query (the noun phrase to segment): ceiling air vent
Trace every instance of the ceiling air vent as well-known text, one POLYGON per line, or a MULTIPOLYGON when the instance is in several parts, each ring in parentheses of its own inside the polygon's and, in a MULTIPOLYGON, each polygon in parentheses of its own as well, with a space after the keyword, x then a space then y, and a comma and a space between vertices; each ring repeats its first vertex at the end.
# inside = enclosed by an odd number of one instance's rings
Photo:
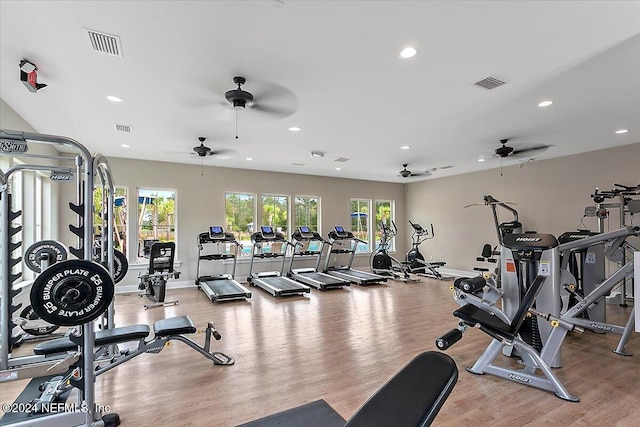
POLYGON ((292 165, 297 166, 305 166, 305 164, 303 163, 299 163, 293 162, 295 163, 291 163, 292 165))
POLYGON ((114 124, 114 127, 116 131, 131 133, 132 131, 132 126, 128 125, 114 124))
POLYGON ((87 35, 92 50, 97 52, 119 57, 122 57, 122 49, 120 39, 118 36, 111 35, 87 29, 84 29, 87 35))
POLYGON ((340 162, 346 162, 350 160, 349 158, 340 157, 336 159, 333 161, 340 162))
POLYGON ((506 83, 506 82, 494 77, 488 77, 475 83, 475 85, 491 90, 506 83))

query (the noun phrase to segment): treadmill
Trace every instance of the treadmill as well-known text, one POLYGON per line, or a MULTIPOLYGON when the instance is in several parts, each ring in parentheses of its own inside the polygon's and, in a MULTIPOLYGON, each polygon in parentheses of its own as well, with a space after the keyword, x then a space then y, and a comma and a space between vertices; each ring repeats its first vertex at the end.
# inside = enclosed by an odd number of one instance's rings
POLYGON ((379 275, 353 269, 351 267, 355 254, 358 242, 364 242, 357 238, 351 231, 347 231, 341 226, 335 226, 333 231, 328 234, 329 249, 326 254, 323 272, 341 278, 363 286, 382 283, 387 281, 387 278, 379 275), (349 254, 349 262, 345 265, 330 265, 331 254, 349 254), (333 245, 340 241, 342 248, 336 248, 333 245), (346 245, 343 242, 349 241, 346 245))
POLYGON ((297 231, 292 234, 292 239, 294 247, 289 266, 289 276, 300 282, 318 289, 323 290, 334 288, 341 288, 344 286, 350 286, 350 281, 318 271, 319 266, 325 243, 319 233, 311 231, 308 226, 300 226, 297 231), (294 258, 304 256, 309 256, 317 258, 315 267, 299 268, 293 268, 294 258), (318 249, 311 249, 314 244, 319 244, 318 249))
POLYGON ((253 243, 249 273, 247 280, 251 285, 260 287, 271 294, 276 297, 287 295, 310 293, 310 287, 284 276, 283 275, 286 257, 286 249, 291 243, 287 241, 282 233, 275 232, 271 226, 262 226, 260 232, 253 233, 251 237, 253 243), (256 258, 265 259, 271 259, 282 258, 281 271, 253 272, 254 261, 256 258), (274 251, 274 246, 285 245, 284 251, 274 251))
POLYGON ((208 232, 200 233, 198 237, 198 247, 199 251, 198 256, 196 285, 206 294, 213 303, 220 301, 224 301, 251 298, 251 292, 234 279, 238 253, 239 243, 235 238, 234 234, 229 232, 225 232, 223 228, 219 226, 211 226, 208 232), (233 259, 232 274, 219 274, 201 275, 202 261, 223 261, 233 259), (207 253, 205 253, 205 247, 211 247, 215 245, 215 251, 207 253), (227 248, 231 245, 234 248, 227 252, 227 248))

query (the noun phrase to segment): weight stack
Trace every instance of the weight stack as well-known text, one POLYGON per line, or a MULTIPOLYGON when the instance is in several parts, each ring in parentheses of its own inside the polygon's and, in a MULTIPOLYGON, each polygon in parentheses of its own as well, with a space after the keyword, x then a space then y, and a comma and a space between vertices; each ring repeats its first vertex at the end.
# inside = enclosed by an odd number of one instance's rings
POLYGON ((523 340, 534 348, 539 352, 542 350, 543 344, 541 339, 539 330, 538 325, 538 320, 536 316, 531 316, 526 318, 519 332, 520 335, 523 340))

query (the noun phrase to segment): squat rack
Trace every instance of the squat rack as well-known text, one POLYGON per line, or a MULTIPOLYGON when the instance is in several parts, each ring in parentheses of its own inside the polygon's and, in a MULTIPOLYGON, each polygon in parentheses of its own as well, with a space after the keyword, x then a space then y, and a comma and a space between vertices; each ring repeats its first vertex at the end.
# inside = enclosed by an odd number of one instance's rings
MULTIPOLYGON (((3 152, 24 157, 35 157, 51 159, 67 159, 69 158, 26 153, 28 149, 27 141, 69 147, 79 154, 75 157, 77 191, 76 192, 76 204, 70 203, 70 208, 77 216, 77 226, 69 225, 70 230, 77 236, 77 248, 69 248, 71 253, 81 259, 89 261, 93 259, 93 209, 92 198, 95 172, 96 170, 103 186, 108 187, 108 222, 113 222, 113 182, 108 163, 102 154, 93 159, 89 151, 80 143, 72 139, 59 136, 0 129, 0 139, 10 147, 3 152)), ((4 248, 0 260, 2 264, 0 290, 0 321, 4 326, 1 332, 0 351, 0 371, 7 371, 10 375, 12 369, 17 368, 20 360, 9 360, 10 334, 5 330, 10 323, 12 283, 19 278, 20 274, 12 274, 12 267, 20 262, 21 258, 11 259, 11 252, 21 247, 21 242, 12 243, 10 239, 17 231, 10 230, 12 220, 20 215, 10 211, 8 185, 11 175, 22 170, 60 170, 56 167, 19 165, 8 170, 6 174, 0 170, 0 217, 0 241, 4 248)), ((94 326, 92 320, 82 324, 82 363, 77 366, 79 370, 79 379, 73 383, 79 389, 78 402, 84 412, 62 412, 30 420, 28 424, 32 426, 78 425, 93 426, 104 426, 102 416, 96 410, 94 385, 95 381, 93 356, 94 350, 94 326)), ((109 233, 107 254, 109 275, 113 276, 113 235, 109 233)))

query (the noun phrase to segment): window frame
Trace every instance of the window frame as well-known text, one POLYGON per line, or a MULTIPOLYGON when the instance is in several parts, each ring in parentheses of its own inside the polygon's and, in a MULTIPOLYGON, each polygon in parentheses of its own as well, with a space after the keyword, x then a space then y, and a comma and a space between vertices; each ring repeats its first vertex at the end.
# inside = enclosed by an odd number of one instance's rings
POLYGON ((233 233, 238 241, 243 245, 243 249, 239 251, 238 260, 251 257, 251 245, 250 236, 256 229, 258 220, 257 216, 258 212, 257 207, 257 201, 258 197, 257 193, 252 192, 230 191, 225 191, 224 196, 224 226, 226 231, 233 233), (251 230, 246 231, 250 237, 248 241, 242 239, 241 231, 234 230, 233 227, 229 227, 227 208, 227 197, 230 195, 247 196, 251 196, 252 200, 252 221, 246 225, 251 224, 251 230))
MULTIPOLYGON (((167 240, 175 242, 176 250, 175 258, 177 261, 179 253, 178 206, 178 191, 174 188, 169 188, 145 187, 136 187, 135 197, 136 215, 136 227, 135 231, 136 235, 136 241, 138 246, 135 256, 137 264, 149 263, 143 256, 139 256, 142 249, 142 245, 145 239, 141 239, 142 221, 139 214, 139 200, 141 191, 149 191, 151 197, 155 191, 157 198, 160 192, 172 192, 174 201, 173 218, 169 231, 170 234, 172 225, 173 231, 173 240, 167 240)), ((159 224, 153 226, 157 228, 159 224)))
MULTIPOLYGON (((387 225, 391 227, 391 221, 395 221, 395 201, 387 199, 377 199, 374 201, 375 211, 375 218, 374 241, 376 249, 379 245, 380 240, 379 240, 378 236, 381 236, 381 232, 379 226, 382 221, 378 219, 378 205, 384 203, 389 203, 389 210, 390 216, 387 225)), ((396 245, 395 244, 395 238, 391 240, 387 249, 390 252, 395 252, 396 245)))
MULTIPOLYGON (((355 255, 371 253, 374 249, 371 244, 372 243, 371 234, 371 214, 372 200, 365 198, 351 198, 349 206, 349 222, 351 230, 356 236, 360 238, 358 231, 353 229, 353 223, 354 213, 358 213, 358 219, 362 218, 361 213, 364 213, 359 202, 366 202, 367 209, 365 218, 366 232, 366 250, 360 250, 361 243, 357 242, 355 249, 355 255), (358 208, 356 212, 352 212, 354 202, 358 202, 358 208)), ((362 223, 358 220, 358 224, 362 223)))
POLYGON ((291 196, 289 195, 270 193, 261 193, 260 196, 260 210, 259 208, 261 225, 271 225, 275 231, 282 232, 286 239, 288 240, 289 236, 291 233, 291 196), (286 230, 278 230, 278 225, 270 224, 266 223, 264 216, 264 197, 282 198, 286 198, 286 230))
MULTIPOLYGON (((309 226, 312 231, 315 231, 321 235, 322 235, 321 224, 321 196, 301 195, 294 195, 293 198, 293 207, 292 205, 293 219, 292 225, 294 232, 300 226, 304 225, 309 226), (297 205, 297 198, 315 199, 317 204, 316 211, 316 224, 298 224, 297 205)), ((309 201, 308 199, 305 206, 308 206, 309 201)))

